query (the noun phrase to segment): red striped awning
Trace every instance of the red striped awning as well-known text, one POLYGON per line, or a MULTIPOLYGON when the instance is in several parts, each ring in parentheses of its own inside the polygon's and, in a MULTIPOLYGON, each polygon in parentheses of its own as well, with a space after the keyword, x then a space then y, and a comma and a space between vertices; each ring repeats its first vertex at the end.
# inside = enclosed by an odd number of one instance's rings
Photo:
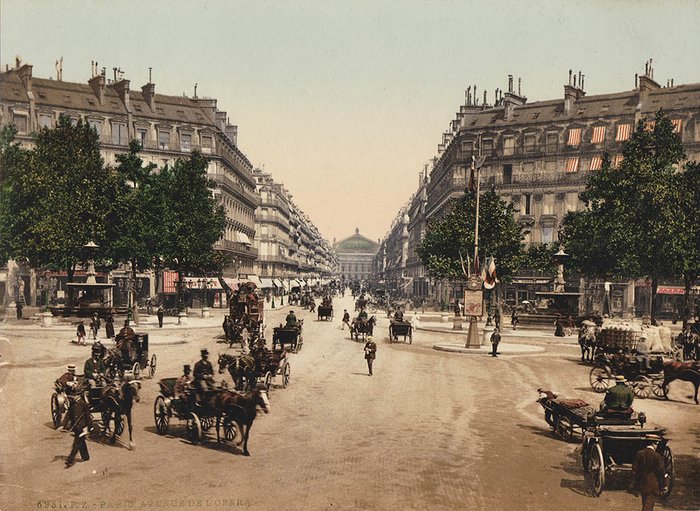
POLYGON ((580 145, 581 139, 581 128, 574 128, 570 129, 569 128, 567 145, 576 146, 580 145))
POLYGON ((603 160, 602 156, 593 156, 590 162, 589 169, 591 171, 600 170, 602 167, 602 160, 603 160))
POLYGON ((648 131, 653 131, 655 127, 655 121, 646 121, 645 124, 645 130, 648 131))
POLYGON ((579 166, 579 158, 577 157, 572 157, 567 159, 566 168, 566 172, 578 172, 579 166))
POLYGON ((681 133, 682 129, 682 124, 683 120, 681 119, 674 119, 670 122, 672 122, 673 128, 674 133, 681 133))
POLYGON ((620 142, 625 141, 629 139, 631 134, 631 124, 618 124, 617 127, 617 131, 615 141, 620 142))
POLYGON ((622 154, 616 154, 613 160, 613 167, 619 167, 622 162, 624 158, 622 154))
POLYGON ((604 142, 606 130, 606 126, 594 126, 592 136, 591 143, 598 144, 604 142))
POLYGON ((178 273, 171 271, 163 271, 163 293, 177 293, 177 287, 178 273))
POLYGON ((657 294, 674 295, 683 295, 685 291, 683 287, 663 287, 659 286, 657 289, 657 294))

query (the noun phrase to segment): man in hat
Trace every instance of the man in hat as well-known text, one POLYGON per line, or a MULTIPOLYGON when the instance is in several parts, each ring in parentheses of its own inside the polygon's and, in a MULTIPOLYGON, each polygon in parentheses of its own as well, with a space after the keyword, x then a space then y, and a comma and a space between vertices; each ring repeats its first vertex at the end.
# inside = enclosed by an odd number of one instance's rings
POLYGON ((368 336, 366 343, 364 347, 364 357, 367 361, 369 376, 373 376, 373 362, 376 357, 377 345, 373 340, 372 336, 368 336))
POLYGON ((351 329, 350 320, 350 315, 346 308, 345 310, 344 308, 344 312, 342 320, 341 329, 345 330, 343 329, 346 324, 350 330, 351 329))
POLYGON ((490 340, 490 341, 492 345, 492 349, 491 356, 493 357, 497 357, 498 355, 498 346, 501 340, 501 336, 499 332, 499 328, 497 327, 496 327, 491 335, 490 340))
POLYGON ((634 399, 634 393, 631 387, 627 386, 625 377, 621 375, 617 375, 615 378, 616 383, 617 384, 607 390, 603 401, 601 404, 601 410, 605 412, 610 412, 615 413, 626 412, 630 410, 634 399))
POLYGON ((77 383, 77 378, 75 372, 75 365, 70 363, 67 367, 67 371, 55 381, 56 385, 60 387, 67 392, 71 392, 77 383))
POLYGON ((286 317, 286 328, 290 328, 298 326, 297 325, 297 319, 292 309, 289 313, 286 317))
POLYGON ((71 451, 65 461, 65 468, 71 467, 74 463, 76 455, 80 452, 81 460, 85 462, 90 458, 86 442, 88 431, 92 429, 92 418, 89 406, 83 394, 82 393, 70 398, 66 421, 67 429, 73 433, 74 439, 71 451))
POLYGON ((205 348, 201 350, 201 359, 194 365, 194 384, 196 391, 196 399, 198 403, 201 401, 201 397, 203 393, 211 388, 211 381, 213 378, 214 373, 212 365, 208 360, 209 351, 205 348))
POLYGON ((91 323, 90 324, 91 330, 93 337, 94 340, 96 340, 101 324, 101 322, 97 313, 98 312, 95 312, 92 317, 91 323))
POLYGON ((176 381, 174 385, 173 391, 176 398, 181 398, 186 397, 192 381, 191 372, 191 366, 188 364, 184 366, 183 371, 183 375, 179 377, 176 381))
POLYGON ((163 326, 164 311, 162 306, 163 305, 159 306, 157 312, 157 316, 158 320, 159 328, 162 328, 163 326))
POLYGON ((87 360, 84 365, 84 375, 86 384, 91 388, 95 388, 97 383, 97 379, 101 377, 105 371, 104 361, 100 358, 102 354, 102 344, 93 344, 91 351, 91 358, 87 360))
POLYGON ((632 468, 632 481, 629 489, 636 495, 641 493, 642 503, 642 511, 653 511, 656 501, 667 488, 668 484, 668 477, 666 473, 665 465, 663 456, 656 450, 658 442, 655 442, 648 445, 636 453, 632 468))

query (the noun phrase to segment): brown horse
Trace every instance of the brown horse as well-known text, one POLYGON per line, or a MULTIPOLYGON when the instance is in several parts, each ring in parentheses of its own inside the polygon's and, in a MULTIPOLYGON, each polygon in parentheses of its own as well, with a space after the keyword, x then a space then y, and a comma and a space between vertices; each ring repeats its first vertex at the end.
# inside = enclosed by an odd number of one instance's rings
POLYGON ((249 434, 257 414, 258 407, 266 414, 270 412, 270 406, 266 389, 256 387, 250 393, 242 394, 235 392, 222 392, 215 396, 211 404, 214 409, 218 411, 216 424, 217 442, 220 442, 220 426, 221 420, 235 422, 239 428, 243 430, 243 456, 250 456, 248 449, 248 444, 249 434))
POLYGON ((671 361, 665 363, 663 368, 664 378, 662 386, 665 398, 668 399, 668 387, 669 383, 675 380, 680 380, 689 382, 694 385, 694 400, 695 404, 699 404, 698 399, 698 391, 700 387, 700 363, 696 362, 681 362, 671 361))
POLYGON ((251 355, 246 355, 237 357, 229 354, 219 354, 218 363, 219 368, 218 371, 222 375, 227 368, 237 390, 242 390, 247 387, 253 387, 256 377, 255 367, 256 367, 255 359, 251 355))
POLYGON ((132 407, 134 401, 139 402, 140 398, 138 393, 141 383, 137 380, 132 381, 127 381, 120 384, 112 384, 103 388, 100 395, 103 409, 102 416, 105 433, 109 430, 109 423, 113 415, 115 425, 113 433, 109 443, 114 444, 117 436, 124 429, 121 427, 122 416, 126 417, 129 434, 129 448, 132 449, 135 445, 132 436, 132 407))

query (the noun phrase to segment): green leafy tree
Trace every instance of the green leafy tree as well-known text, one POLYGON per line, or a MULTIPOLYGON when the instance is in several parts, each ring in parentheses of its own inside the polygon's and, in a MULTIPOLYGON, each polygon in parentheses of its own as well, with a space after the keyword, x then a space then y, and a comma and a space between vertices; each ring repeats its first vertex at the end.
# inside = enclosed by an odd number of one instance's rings
MULTIPOLYGON (((447 215, 440 220, 430 223, 425 237, 418 249, 418 254, 422 263, 432 275, 438 278, 452 279, 462 277, 463 273, 460 255, 465 260, 473 254, 476 207, 476 194, 468 189, 463 196, 452 200, 447 215)), ((481 256, 495 257, 499 281, 509 282, 521 263, 522 251, 523 229, 514 219, 514 210, 512 205, 504 202, 493 189, 481 195, 480 199, 479 242, 479 252, 481 256)))
POLYGON ((555 266, 552 257, 558 250, 558 244, 554 243, 534 243, 529 245, 523 256, 522 262, 522 266, 545 274, 554 275, 555 266))
POLYGON ((178 272, 178 304, 182 303, 183 285, 183 278, 187 273, 204 272, 216 266, 217 257, 212 245, 223 236, 225 224, 225 213, 222 205, 218 205, 212 193, 213 183, 207 176, 208 160, 198 152, 194 151, 188 159, 178 159, 172 167, 166 166, 161 172, 162 186, 165 191, 164 197, 168 207, 162 218, 162 228, 166 234, 163 253, 166 263, 178 272))
POLYGON ((116 189, 116 177, 113 171, 105 166, 100 154, 98 135, 92 128, 80 121, 73 125, 68 117, 62 116, 54 129, 44 128, 38 132, 34 149, 25 151, 6 143, 3 152, 3 170, 1 230, 8 257, 29 261, 30 266, 38 268, 65 269, 72 281, 76 265, 84 259, 83 245, 92 239, 104 249, 107 244, 107 221, 116 189))
MULTIPOLYGON (((647 277, 651 279, 652 295, 655 299, 659 279, 678 275, 684 257, 682 244, 678 241, 675 215, 681 191, 674 183, 677 165, 685 157, 680 137, 675 133, 669 118, 659 111, 653 130, 647 130, 641 121, 630 139, 624 144, 622 164, 614 168, 606 154, 601 170, 590 174, 586 189, 580 196, 588 208, 584 211, 569 213, 565 218, 560 238, 572 256, 571 265, 584 275, 605 278, 613 277, 633 279, 647 277)), ((652 305, 652 320, 655 309, 652 305)))

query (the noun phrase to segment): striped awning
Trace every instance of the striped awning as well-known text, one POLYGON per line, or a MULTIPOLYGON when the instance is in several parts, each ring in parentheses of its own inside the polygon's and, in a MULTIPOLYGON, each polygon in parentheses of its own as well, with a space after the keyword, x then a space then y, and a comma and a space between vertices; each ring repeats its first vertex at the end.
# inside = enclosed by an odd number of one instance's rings
POLYGON ((277 288, 285 289, 285 286, 286 287, 281 279, 273 279, 273 282, 274 286, 279 287, 277 288))
POLYGON ((653 131, 655 127, 655 121, 646 121, 645 124, 645 130, 648 131, 653 131))
POLYGON ((599 170, 602 168, 602 160, 603 160, 602 156, 596 156, 592 157, 590 162, 589 169, 590 171, 599 170))
POLYGON ((246 245, 250 245, 251 243, 249 237, 245 233, 238 231, 236 233, 236 238, 238 242, 246 245))
POLYGON ((178 279, 178 273, 171 271, 163 271, 163 292, 172 294, 177 292, 177 287, 176 283, 178 279))
POLYGON ((581 128, 574 128, 570 129, 569 128, 567 145, 576 146, 580 145, 581 139, 581 128))
POLYGON ((567 159, 566 168, 566 172, 578 172, 579 164, 579 158, 577 157, 572 157, 567 159))
POLYGON ((606 126, 594 126, 591 141, 591 143, 598 144, 603 142, 605 138, 606 126))
POLYGON ((620 142, 628 140, 630 137, 632 124, 618 124, 617 127, 617 131, 615 141, 620 142))
POLYGON ((674 119, 670 122, 672 122, 673 128, 674 133, 681 133, 683 120, 681 119, 674 119))
POLYGON ((613 163, 613 167, 616 168, 620 166, 624 158, 622 154, 617 154, 614 156, 613 163))
POLYGON ((223 289, 219 282, 217 278, 197 277, 184 277, 183 279, 185 286, 189 289, 205 289, 205 281, 207 284, 207 289, 215 290, 219 290, 223 289))

